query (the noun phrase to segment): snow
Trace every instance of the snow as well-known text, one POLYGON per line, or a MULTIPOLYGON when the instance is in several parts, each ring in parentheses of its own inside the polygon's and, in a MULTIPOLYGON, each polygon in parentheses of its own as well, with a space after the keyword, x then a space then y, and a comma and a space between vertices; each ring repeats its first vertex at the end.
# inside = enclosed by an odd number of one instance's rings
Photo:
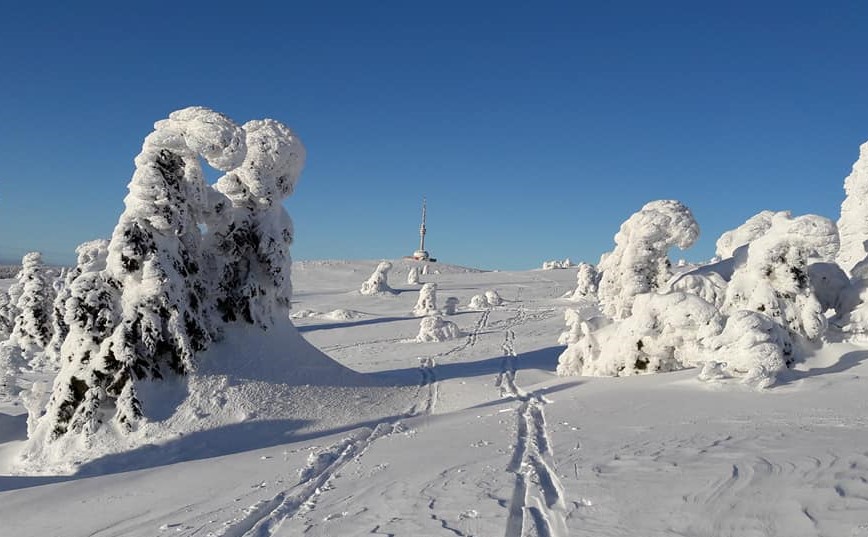
MULTIPOLYGON (((141 382, 142 407, 155 421, 152 428, 138 430, 149 442, 129 452, 121 446, 79 465, 50 469, 31 461, 22 467, 17 457, 27 429, 21 404, 7 399, 0 406, 0 534, 85 536, 328 535, 550 535, 554 537, 594 535, 868 535, 868 456, 868 402, 864 397, 868 375, 868 350, 856 344, 830 343, 811 353, 762 392, 726 376, 701 382, 698 368, 621 378, 561 377, 554 372, 563 346, 554 343, 568 309, 579 308, 593 319, 594 303, 558 299, 576 286, 573 271, 480 272, 438 263, 427 279, 465 305, 474 296, 496 288, 504 304, 450 316, 464 335, 450 341, 415 343, 420 320, 409 315, 418 296, 416 285, 389 295, 361 296, 357 286, 378 264, 373 261, 318 261, 293 263, 293 311, 320 312, 267 332, 241 325, 202 355, 198 371, 165 387, 141 382), (340 311, 364 313, 356 318, 330 319, 326 313, 340 311)), ((668 303, 646 308, 639 298, 640 311, 654 312, 663 327, 694 321, 677 313, 690 310, 668 303)), ((678 299, 695 305, 700 298, 685 293, 678 299)), ((703 346, 726 342, 712 338, 703 346)))

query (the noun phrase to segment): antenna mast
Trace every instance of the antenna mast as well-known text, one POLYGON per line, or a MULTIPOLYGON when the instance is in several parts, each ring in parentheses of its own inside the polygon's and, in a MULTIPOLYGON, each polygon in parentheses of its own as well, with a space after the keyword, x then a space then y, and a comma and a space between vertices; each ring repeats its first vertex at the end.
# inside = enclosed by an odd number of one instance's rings
POLYGON ((419 251, 425 251, 424 245, 426 230, 426 200, 423 196, 422 217, 420 229, 420 244, 419 251))

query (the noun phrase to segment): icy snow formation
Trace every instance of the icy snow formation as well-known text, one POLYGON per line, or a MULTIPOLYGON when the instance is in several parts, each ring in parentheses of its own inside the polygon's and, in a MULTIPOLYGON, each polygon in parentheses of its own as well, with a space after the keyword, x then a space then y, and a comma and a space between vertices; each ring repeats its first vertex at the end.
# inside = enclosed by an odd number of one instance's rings
POLYGON ((468 307, 475 310, 483 310, 491 307, 487 300, 486 296, 483 294, 478 294, 471 297, 468 307))
POLYGON ((413 310, 413 314, 420 317, 423 316, 433 315, 437 313, 436 298, 437 283, 425 283, 420 290, 419 296, 413 310))
POLYGON ((416 339, 417 342, 438 342, 450 340, 460 336, 461 333, 456 324, 443 318, 441 315, 430 315, 423 318, 420 324, 420 329, 416 339))
POLYGON ((154 131, 145 138, 124 203, 125 207, 108 245, 97 242, 80 246, 78 264, 64 300, 64 321, 69 330, 60 347, 62 368, 56 379, 43 417, 37 422, 29 443, 31 453, 63 438, 74 444, 76 435, 94 433, 110 422, 114 431, 133 431, 145 419, 137 389, 141 381, 191 373, 197 369, 196 355, 222 334, 222 323, 239 318, 266 329, 275 318, 287 319, 290 295, 288 247, 292 240, 291 223, 280 202, 292 192, 304 160, 304 149, 287 127, 272 120, 252 121, 241 128, 224 115, 194 106, 171 114, 155 124, 154 131), (226 173, 214 187, 206 185, 199 159, 226 173))
POLYGON ((543 262, 542 267, 543 270, 564 269, 571 268, 575 266, 570 259, 571 258, 567 258, 563 260, 552 260, 543 262))
POLYGON ((737 252, 736 267, 727 289, 722 311, 727 314, 740 310, 750 310, 764 313, 793 334, 815 341, 819 339, 826 327, 825 311, 811 287, 808 272, 808 262, 810 257, 824 257, 838 248, 838 240, 835 224, 828 219, 813 214, 791 219, 788 213, 776 213, 772 218, 770 227, 765 233, 737 252))
POLYGON ((360 293, 364 295, 371 295, 389 293, 394 291, 388 286, 388 272, 392 269, 392 264, 387 261, 381 261, 372 275, 361 285, 360 293))
POLYGON ((616 245, 614 250, 602 256, 598 269, 601 275, 598 291, 598 296, 604 311, 608 316, 618 319, 629 317, 635 295, 652 292, 662 287, 671 275, 668 251, 673 246, 685 249, 691 246, 699 236, 699 227, 689 209, 680 202, 673 200, 660 200, 650 202, 624 222, 614 238, 616 245))
POLYGON ((868 141, 860 146, 860 155, 857 161, 853 164, 851 173, 845 178, 844 185, 846 196, 841 206, 840 216, 837 225, 840 235, 841 246, 836 260, 844 270, 850 272, 856 264, 866 257, 865 241, 868 237, 868 141))
POLYGON ((716 255, 722 259, 728 258, 733 256, 736 249, 747 244, 766 233, 772 225, 772 218, 777 214, 785 214, 789 215, 789 212, 783 212, 779 213, 768 210, 764 210, 748 219, 740 226, 732 230, 723 233, 716 243, 716 255))
POLYGON ((488 290, 484 292, 487 304, 491 306, 495 306, 502 305, 503 300, 500 296, 496 290, 488 290))
POLYGON ((720 275, 712 271, 700 272, 688 272, 673 277, 668 283, 666 287, 666 292, 679 291, 695 295, 719 308, 723 305, 727 283, 720 275))

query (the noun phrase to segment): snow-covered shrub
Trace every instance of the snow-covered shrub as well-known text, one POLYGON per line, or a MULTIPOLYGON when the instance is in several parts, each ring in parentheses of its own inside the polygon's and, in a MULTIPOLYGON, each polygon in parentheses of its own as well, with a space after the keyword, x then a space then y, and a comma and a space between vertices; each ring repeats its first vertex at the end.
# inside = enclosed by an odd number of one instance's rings
POLYGON ((437 314, 436 297, 436 291, 437 287, 436 283, 425 283, 420 290, 416 305, 414 306, 413 313, 416 316, 425 316, 437 314))
POLYGON ((694 295, 678 292, 666 294, 646 293, 634 297, 632 315, 624 320, 596 329, 578 316, 567 317, 570 328, 567 348, 559 357, 558 373, 562 375, 617 376, 670 371, 694 365, 702 360, 709 339, 720 333, 723 328, 723 318, 714 306, 694 295))
POLYGON ((575 290, 568 292, 564 297, 574 300, 579 300, 588 298, 592 298, 596 299, 599 282, 599 274, 596 267, 591 264, 582 262, 578 266, 576 277, 576 286, 575 290))
POLYGON ((784 214, 789 215, 789 212, 784 211, 779 213, 774 211, 765 210, 751 217, 738 227, 729 231, 723 233, 716 242, 716 255, 722 259, 728 258, 733 256, 736 249, 740 247, 748 244, 757 238, 765 234, 771 226, 773 217, 777 214, 784 214))
POLYGON ((856 264, 866 257, 865 241, 868 240, 868 141, 860 146, 860 156, 853 165, 851 173, 845 178, 844 187, 846 196, 841 206, 840 216, 837 225, 840 236, 840 248, 837 258, 838 264, 845 270, 849 272, 856 264))
POLYGON ((503 305, 503 300, 496 290, 488 290, 484 293, 488 305, 493 306, 503 305))
POLYGON ((457 314, 459 303, 459 299, 453 296, 446 298, 445 305, 443 310, 443 314, 448 315, 453 315, 457 314))
POLYGON ((248 147, 243 162, 220 178, 215 185, 210 205, 211 212, 206 220, 214 230, 208 241, 212 245, 210 263, 217 266, 218 277, 216 306, 221 318, 226 322, 242 319, 266 329, 272 325, 275 318, 288 315, 292 290, 290 275, 291 262, 289 250, 294 238, 293 224, 282 202, 293 193, 306 157, 305 150, 298 137, 288 127, 277 121, 267 119, 247 122, 237 133, 226 127, 225 137, 233 141, 229 148, 248 147), (231 202, 228 206, 216 193, 222 194, 231 202))
POLYGON ((758 388, 764 388, 774 383, 777 375, 789 366, 792 353, 793 343, 788 332, 768 316, 755 311, 739 310, 730 315, 722 332, 718 335, 706 340, 706 361, 699 377, 702 381, 723 377, 742 377, 746 383, 758 388))
POLYGON ((360 293, 364 295, 371 295, 387 293, 391 293, 392 291, 388 284, 388 272, 392 269, 392 264, 387 261, 381 261, 378 265, 373 274, 361 285, 360 293))
POLYGON ((543 262, 542 267, 543 270, 564 269, 570 268, 575 266, 570 259, 571 258, 567 258, 563 260, 555 260, 547 261, 543 262))
POLYGON ((460 336, 461 333, 456 324, 443 318, 441 315, 430 315, 422 319, 420 326, 420 330, 416 338, 416 342, 437 342, 450 340, 460 336))
POLYGON ((666 287, 666 292, 678 291, 696 295, 718 308, 721 307, 724 301, 727 283, 718 273, 711 271, 703 272, 688 272, 673 277, 668 283, 666 287))
POLYGON ((486 296, 483 294, 479 294, 471 297, 468 307, 475 310, 483 310, 491 307, 487 300, 486 296))
POLYGON ((826 327, 825 311, 813 290, 808 273, 809 258, 816 256, 824 257, 830 252, 837 249, 838 241, 834 223, 822 217, 811 214, 792 219, 788 213, 776 213, 772 218, 771 225, 765 233, 737 252, 735 271, 727 287, 722 311, 727 314, 740 310, 749 310, 763 313, 795 335, 814 341, 819 339, 826 327))
POLYGON ((623 223, 614 238, 616 245, 614 250, 603 255, 598 266, 601 277, 597 294, 606 315, 616 319, 623 319, 630 315, 634 297, 639 294, 653 292, 662 287, 671 275, 671 264, 668 257, 668 250, 675 245, 684 250, 691 246, 699 236, 699 228, 690 210, 680 202, 673 200, 651 201, 623 223))
POLYGON ((407 279, 407 285, 416 285, 421 283, 420 280, 419 268, 415 266, 411 266, 408 272, 407 279))

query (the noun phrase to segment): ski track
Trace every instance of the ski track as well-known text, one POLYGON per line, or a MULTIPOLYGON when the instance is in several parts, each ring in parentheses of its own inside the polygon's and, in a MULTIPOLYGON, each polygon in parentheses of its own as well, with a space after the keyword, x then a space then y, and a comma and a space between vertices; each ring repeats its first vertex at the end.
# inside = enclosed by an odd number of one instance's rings
POLYGON ((504 322, 506 326, 503 345, 504 357, 495 385, 500 388, 501 398, 510 396, 522 401, 516 411, 516 440, 512 456, 506 470, 515 475, 515 482, 508 509, 505 537, 568 537, 566 522, 567 511, 564 490, 555 470, 554 459, 548 435, 543 408, 546 402, 542 395, 535 392, 528 394, 515 384, 516 368, 515 333, 511 328, 526 321, 527 315, 525 308, 519 308, 515 315, 504 322))

